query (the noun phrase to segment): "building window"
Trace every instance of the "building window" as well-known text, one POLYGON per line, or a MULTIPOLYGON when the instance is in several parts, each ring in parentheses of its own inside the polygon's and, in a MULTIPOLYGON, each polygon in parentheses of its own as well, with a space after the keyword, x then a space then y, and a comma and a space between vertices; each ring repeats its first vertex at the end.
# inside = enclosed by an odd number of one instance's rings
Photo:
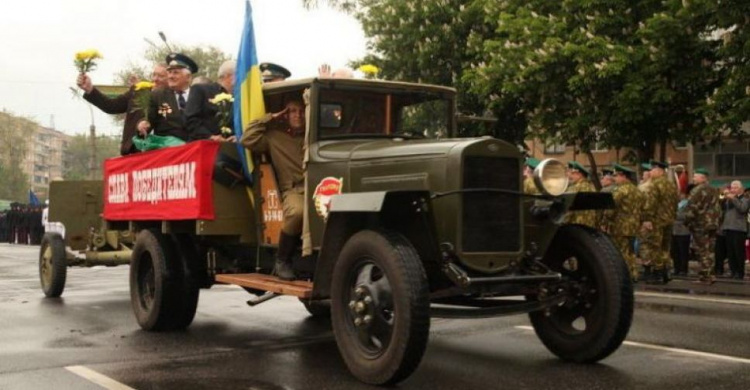
POLYGON ((564 143, 545 142, 544 150, 545 154, 561 154, 565 153, 566 149, 566 144, 564 143))
POLYGON ((43 177, 36 175, 34 177, 34 183, 40 184, 38 183, 43 183, 43 177))

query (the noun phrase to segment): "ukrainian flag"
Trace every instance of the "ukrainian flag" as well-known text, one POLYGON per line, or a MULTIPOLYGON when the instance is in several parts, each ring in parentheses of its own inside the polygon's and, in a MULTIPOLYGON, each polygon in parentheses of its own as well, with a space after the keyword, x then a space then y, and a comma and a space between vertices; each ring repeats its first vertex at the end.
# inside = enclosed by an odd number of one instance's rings
POLYGON ((234 131, 238 141, 237 145, 240 156, 244 156, 242 162, 246 178, 252 183, 252 173, 254 168, 250 151, 242 146, 239 141, 244 131, 252 120, 259 119, 265 115, 265 110, 262 89, 261 77, 257 58, 251 5, 249 0, 246 2, 245 21, 237 59, 235 84, 233 93, 234 97, 234 131))

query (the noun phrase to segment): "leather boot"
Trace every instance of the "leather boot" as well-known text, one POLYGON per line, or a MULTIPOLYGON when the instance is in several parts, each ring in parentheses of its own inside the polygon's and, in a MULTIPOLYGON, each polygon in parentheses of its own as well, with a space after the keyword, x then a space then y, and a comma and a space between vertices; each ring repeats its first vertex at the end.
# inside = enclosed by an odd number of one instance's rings
POLYGON ((293 267, 292 258, 297 242, 297 237, 292 235, 288 235, 282 232, 280 235, 279 244, 275 265, 274 272, 279 279, 286 280, 294 280, 296 277, 293 267))

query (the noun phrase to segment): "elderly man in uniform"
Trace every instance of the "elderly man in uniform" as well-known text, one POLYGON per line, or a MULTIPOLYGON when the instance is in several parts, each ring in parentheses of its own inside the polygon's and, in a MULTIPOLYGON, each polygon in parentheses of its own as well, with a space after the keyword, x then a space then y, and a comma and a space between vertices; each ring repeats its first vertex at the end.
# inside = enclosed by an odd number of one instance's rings
POLYGON ((185 112, 187 120, 187 130, 190 141, 205 139, 210 139, 216 141, 234 141, 234 136, 232 130, 233 124, 231 112, 229 116, 230 120, 225 126, 230 130, 226 137, 222 133, 221 125, 218 118, 219 108, 209 101, 221 93, 226 93, 231 94, 234 87, 235 79, 236 61, 232 60, 228 60, 221 64, 218 71, 218 83, 194 84, 190 89, 190 94, 185 112))
POLYGON ((641 255, 652 262, 651 276, 645 281, 649 283, 664 284, 670 280, 670 266, 672 262, 670 254, 671 240, 671 232, 676 214, 677 205, 679 201, 676 185, 665 176, 666 163, 657 161, 651 161, 650 183, 645 192, 647 198, 646 206, 643 210, 643 220, 641 229, 644 233, 644 239, 641 245, 641 255))
MULTIPOLYGON (((137 125, 143 118, 143 112, 136 107, 134 97, 136 96, 135 85, 131 85, 129 89, 124 93, 115 97, 111 98, 101 93, 98 89, 94 87, 91 80, 87 74, 78 75, 77 84, 84 92, 83 98, 104 112, 110 114, 125 114, 122 137, 121 141, 120 154, 125 155, 138 152, 133 143, 132 139, 137 133, 137 125)), ((158 64, 154 66, 151 76, 151 79, 154 84, 154 89, 163 89, 167 87, 167 74, 166 65, 162 64, 158 64)))
POLYGON ((695 185, 688 196, 688 203, 685 213, 685 224, 690 230, 697 259, 701 264, 702 268, 698 282, 709 285, 715 283, 715 277, 712 273, 714 264, 714 248, 721 210, 718 191, 708 184, 708 171, 702 167, 694 170, 693 181, 695 185))
POLYGON ((265 83, 277 82, 285 80, 291 76, 291 72, 282 66, 272 63, 267 62, 259 63, 259 69, 261 73, 262 81, 265 83))
POLYGON ((167 80, 169 88, 153 90, 150 98, 148 118, 138 123, 138 131, 140 135, 145 136, 153 129, 154 134, 161 136, 174 136, 187 142, 188 136, 186 129, 186 118, 184 112, 187 105, 192 78, 192 74, 198 71, 198 65, 186 55, 179 53, 171 53, 166 58, 168 75, 167 80))
POLYGON ((541 161, 533 157, 528 157, 525 159, 523 175, 524 174, 523 190, 525 194, 540 194, 539 190, 534 182, 533 176, 533 172, 541 161))
POLYGON ((278 180, 279 189, 282 194, 282 198, 284 221, 279 240, 279 247, 275 264, 275 273, 281 280, 292 280, 296 277, 293 267, 293 255, 299 243, 303 225, 304 195, 304 170, 303 165, 305 126, 305 105, 301 99, 294 99, 287 102, 284 109, 280 112, 266 114, 262 119, 251 122, 248 128, 243 134, 241 140, 242 145, 254 152, 262 153, 266 152, 270 155, 278 180), (272 126, 271 122, 277 120, 285 120, 284 126, 272 126))
POLYGON ((750 207, 750 203, 744 195, 744 189, 742 183, 737 180, 733 180, 728 189, 724 191, 724 199, 721 203, 723 211, 723 217, 721 225, 721 229, 725 238, 726 251, 733 280, 734 279, 744 280, 745 270, 745 241, 747 237, 747 226, 748 210, 750 207))
MULTIPOLYGON (((595 188, 588 178, 590 174, 581 164, 575 161, 568 162, 568 170, 569 186, 566 192, 596 192, 595 188)), ((571 211, 567 213, 564 218, 564 223, 569 224, 579 224, 591 227, 596 227, 597 221, 596 214, 596 210, 583 210, 579 211, 571 211)))
POLYGON ((633 250, 635 237, 641 225, 642 194, 632 182, 630 178, 635 176, 635 171, 618 164, 614 164, 614 173, 613 177, 616 184, 612 193, 616 208, 604 211, 607 231, 612 238, 615 245, 620 251, 628 266, 633 281, 638 281, 638 270, 635 255, 633 250))

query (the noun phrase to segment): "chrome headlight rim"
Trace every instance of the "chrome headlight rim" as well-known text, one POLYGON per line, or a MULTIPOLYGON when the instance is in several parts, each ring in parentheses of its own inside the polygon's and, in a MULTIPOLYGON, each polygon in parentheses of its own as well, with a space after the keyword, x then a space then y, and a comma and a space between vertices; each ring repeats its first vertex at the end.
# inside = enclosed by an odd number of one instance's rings
POLYGON ((567 166, 557 159, 549 158, 540 162, 538 166, 535 169, 533 175, 534 182, 536 186, 544 195, 551 196, 558 196, 563 194, 567 189, 568 185, 567 166))

